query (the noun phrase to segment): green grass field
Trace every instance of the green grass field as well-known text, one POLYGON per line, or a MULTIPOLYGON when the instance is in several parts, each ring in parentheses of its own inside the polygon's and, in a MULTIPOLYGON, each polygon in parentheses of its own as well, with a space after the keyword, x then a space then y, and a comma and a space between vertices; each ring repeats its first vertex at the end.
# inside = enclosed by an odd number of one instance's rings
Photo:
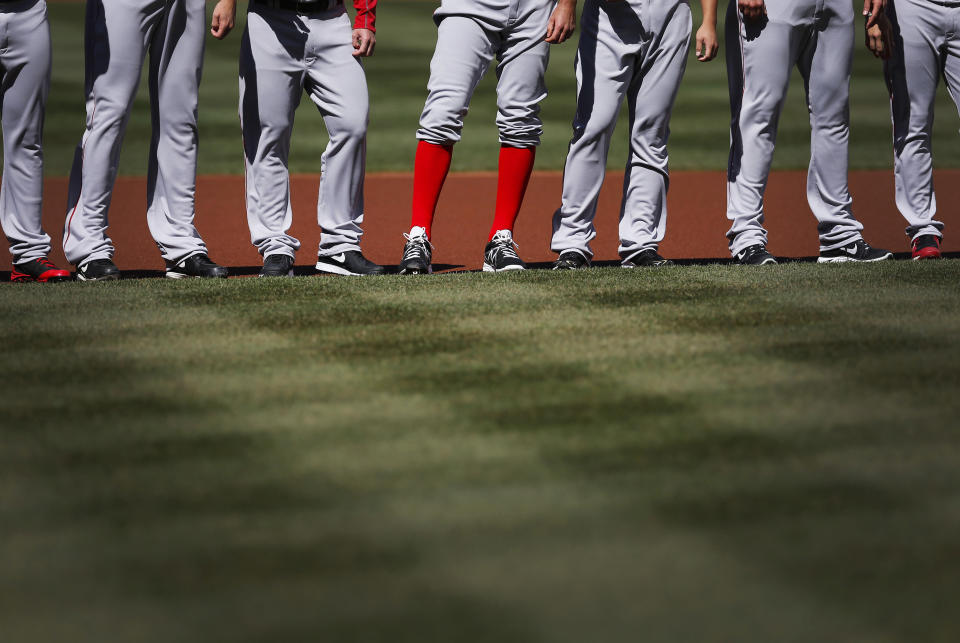
POLYGON ((960 590, 960 442, 957 437, 960 373, 960 261, 857 266, 789 264, 756 271, 713 265, 642 271, 599 269, 570 274, 536 271, 509 276, 475 273, 419 278, 236 280, 188 283, 151 280, 0 288, 3 432, 0 453, 0 617, 4 642, 63 641, 574 641, 957 641, 960 631, 954 607, 960 590))
MULTIPOLYGON (((436 32, 430 16, 435 3, 412 0, 390 0, 380 4, 377 53, 367 64, 372 104, 368 170, 411 171, 415 145, 414 135, 422 106, 436 32)), ((691 58, 673 119, 671 157, 673 169, 725 169, 728 150, 729 102, 722 52, 720 59, 705 65, 691 58)), ((49 6, 54 45, 54 72, 46 134, 48 176, 66 176, 84 125, 82 45, 83 5, 70 3, 49 6)), ((240 6, 238 30, 222 43, 209 36, 201 100, 201 173, 241 173, 243 169, 238 116, 237 54, 246 4, 240 6)), ((878 64, 858 41, 852 85, 853 121, 851 159, 853 168, 882 168, 892 166, 889 102, 878 64)), ((562 169, 575 103, 573 64, 576 39, 553 49, 548 79, 551 94, 542 107, 546 133, 537 160, 538 169, 562 169)), ((491 73, 478 88, 454 162, 454 171, 495 169, 498 146, 495 125, 495 79, 491 73)), ((795 169, 808 165, 809 131, 801 81, 796 73, 780 128, 775 167, 795 169)), ((319 172, 319 158, 326 141, 322 121, 307 98, 301 104, 290 166, 294 172, 319 172)), ((150 118, 147 92, 141 88, 121 159, 121 173, 140 176, 146 173, 150 118)), ((935 140, 938 167, 960 167, 960 147, 957 143, 957 112, 944 89, 939 96, 935 140)), ((621 124, 610 157, 610 167, 622 167, 626 158, 626 131, 621 124)))

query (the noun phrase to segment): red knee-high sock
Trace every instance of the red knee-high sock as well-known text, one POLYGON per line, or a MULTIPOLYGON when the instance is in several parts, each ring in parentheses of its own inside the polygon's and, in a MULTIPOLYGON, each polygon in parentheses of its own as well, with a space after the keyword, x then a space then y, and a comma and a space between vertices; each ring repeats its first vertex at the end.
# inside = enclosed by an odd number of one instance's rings
POLYGON ((503 229, 512 231, 524 197, 534 164, 536 147, 520 148, 505 146, 500 147, 497 195, 494 220, 487 240, 492 239, 496 231, 503 229))
POLYGON ((440 193, 448 173, 452 157, 453 145, 439 145, 420 140, 417 148, 415 160, 411 227, 424 227, 429 239, 431 235, 431 228, 440 193))

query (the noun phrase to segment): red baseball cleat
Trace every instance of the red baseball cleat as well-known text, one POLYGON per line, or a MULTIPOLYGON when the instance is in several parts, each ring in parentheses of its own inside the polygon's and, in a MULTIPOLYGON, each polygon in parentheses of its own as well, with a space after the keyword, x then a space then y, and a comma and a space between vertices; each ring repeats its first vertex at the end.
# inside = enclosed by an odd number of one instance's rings
POLYGON ((71 277, 69 271, 59 269, 45 257, 34 259, 13 266, 13 270, 10 278, 12 282, 43 282, 41 283, 69 281, 71 277))
POLYGON ((912 260, 931 259, 936 259, 941 257, 940 248, 940 238, 934 235, 922 235, 913 240, 912 247, 912 260))

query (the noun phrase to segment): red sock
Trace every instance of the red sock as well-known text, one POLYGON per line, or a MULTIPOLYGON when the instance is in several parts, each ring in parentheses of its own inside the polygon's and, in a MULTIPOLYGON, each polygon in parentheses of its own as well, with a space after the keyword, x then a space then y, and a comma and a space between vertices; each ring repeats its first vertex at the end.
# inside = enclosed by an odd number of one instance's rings
POLYGON ((497 230, 513 230, 533 168, 536 151, 536 147, 520 148, 505 146, 501 146, 499 161, 497 196, 494 221, 490 231, 488 240, 492 239, 497 230))
POLYGON ((431 235, 432 223, 442 187, 445 181, 451 162, 453 145, 439 145, 420 140, 417 149, 415 159, 411 227, 421 227, 425 228, 428 239, 431 235))

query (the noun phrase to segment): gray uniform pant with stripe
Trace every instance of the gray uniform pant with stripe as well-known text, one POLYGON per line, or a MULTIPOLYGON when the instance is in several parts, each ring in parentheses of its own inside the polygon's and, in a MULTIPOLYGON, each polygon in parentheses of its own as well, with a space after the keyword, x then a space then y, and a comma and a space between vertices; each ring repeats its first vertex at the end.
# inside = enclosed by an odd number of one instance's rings
POLYGON ((45 0, 23 0, 18 2, 0 4, 0 105, 2 109, 3 151, 4 162, 2 184, 0 191, 0 223, 9 242, 14 264, 49 255, 50 239, 41 227, 43 174, 42 138, 45 108, 50 82, 51 45, 45 0))
POLYGON ((861 238, 862 227, 852 214, 852 201, 848 187, 849 87, 854 42, 853 9, 851 0, 766 0, 768 17, 758 21, 745 22, 738 10, 736 0, 731 0, 726 21, 727 66, 732 110, 730 159, 728 168, 727 215, 733 224, 727 235, 731 252, 735 255, 751 245, 766 243, 763 201, 774 150, 779 119, 793 66, 797 66, 804 80, 811 127, 811 154, 807 185, 807 201, 817 220, 821 251, 836 248, 861 238))
POLYGON ((274 254, 294 255, 301 242, 287 233, 292 223, 288 162, 295 111, 305 90, 319 109, 330 138, 322 157, 317 215, 322 234, 319 253, 325 256, 358 249, 362 233, 366 143, 369 103, 366 79, 361 62, 353 54, 351 23, 341 3, 326 11, 307 15, 251 3, 241 48, 240 69, 240 109, 246 164, 246 204, 252 242, 264 257, 274 254))
POLYGON ((548 95, 544 79, 549 57, 549 44, 544 41, 549 19, 555 5, 554 0, 445 0, 433 16, 438 28, 438 37, 431 65, 427 99, 420 120, 417 139, 440 145, 459 142, 472 95, 493 60, 497 61, 497 121, 500 143, 515 147, 531 147, 539 145, 542 132, 539 103, 548 95))
POLYGON ((118 170, 120 148, 147 54, 150 58, 149 76, 152 128, 147 177, 147 222, 164 259, 174 262, 194 254, 206 253, 206 247, 194 225, 196 173, 198 145, 198 97, 206 27, 205 4, 202 0, 88 0, 85 42, 86 62, 86 128, 71 171, 67 217, 64 234, 64 249, 68 262, 79 265, 95 259, 113 258, 114 248, 106 234, 111 197, 118 170))
POLYGON ((924 235, 942 236, 943 223, 935 219, 937 208, 933 184, 932 135, 935 97, 941 74, 954 101, 960 111, 960 1, 950 7, 924 0, 891 0, 887 12, 894 26, 896 42, 892 57, 884 66, 891 95, 894 136, 896 203, 908 224, 906 232, 911 239, 924 235))
POLYGON ((551 249, 557 253, 574 249, 591 258, 590 242, 596 235, 594 225, 597 203, 604 177, 609 147, 622 101, 627 97, 630 122, 630 149, 626 167, 620 216, 620 256, 625 260, 644 249, 655 249, 664 237, 667 219, 668 159, 667 149, 670 115, 685 69, 692 24, 691 12, 687 0, 633 0, 617 2, 587 0, 583 13, 576 63, 577 109, 564 174, 562 204, 554 216, 551 249))

